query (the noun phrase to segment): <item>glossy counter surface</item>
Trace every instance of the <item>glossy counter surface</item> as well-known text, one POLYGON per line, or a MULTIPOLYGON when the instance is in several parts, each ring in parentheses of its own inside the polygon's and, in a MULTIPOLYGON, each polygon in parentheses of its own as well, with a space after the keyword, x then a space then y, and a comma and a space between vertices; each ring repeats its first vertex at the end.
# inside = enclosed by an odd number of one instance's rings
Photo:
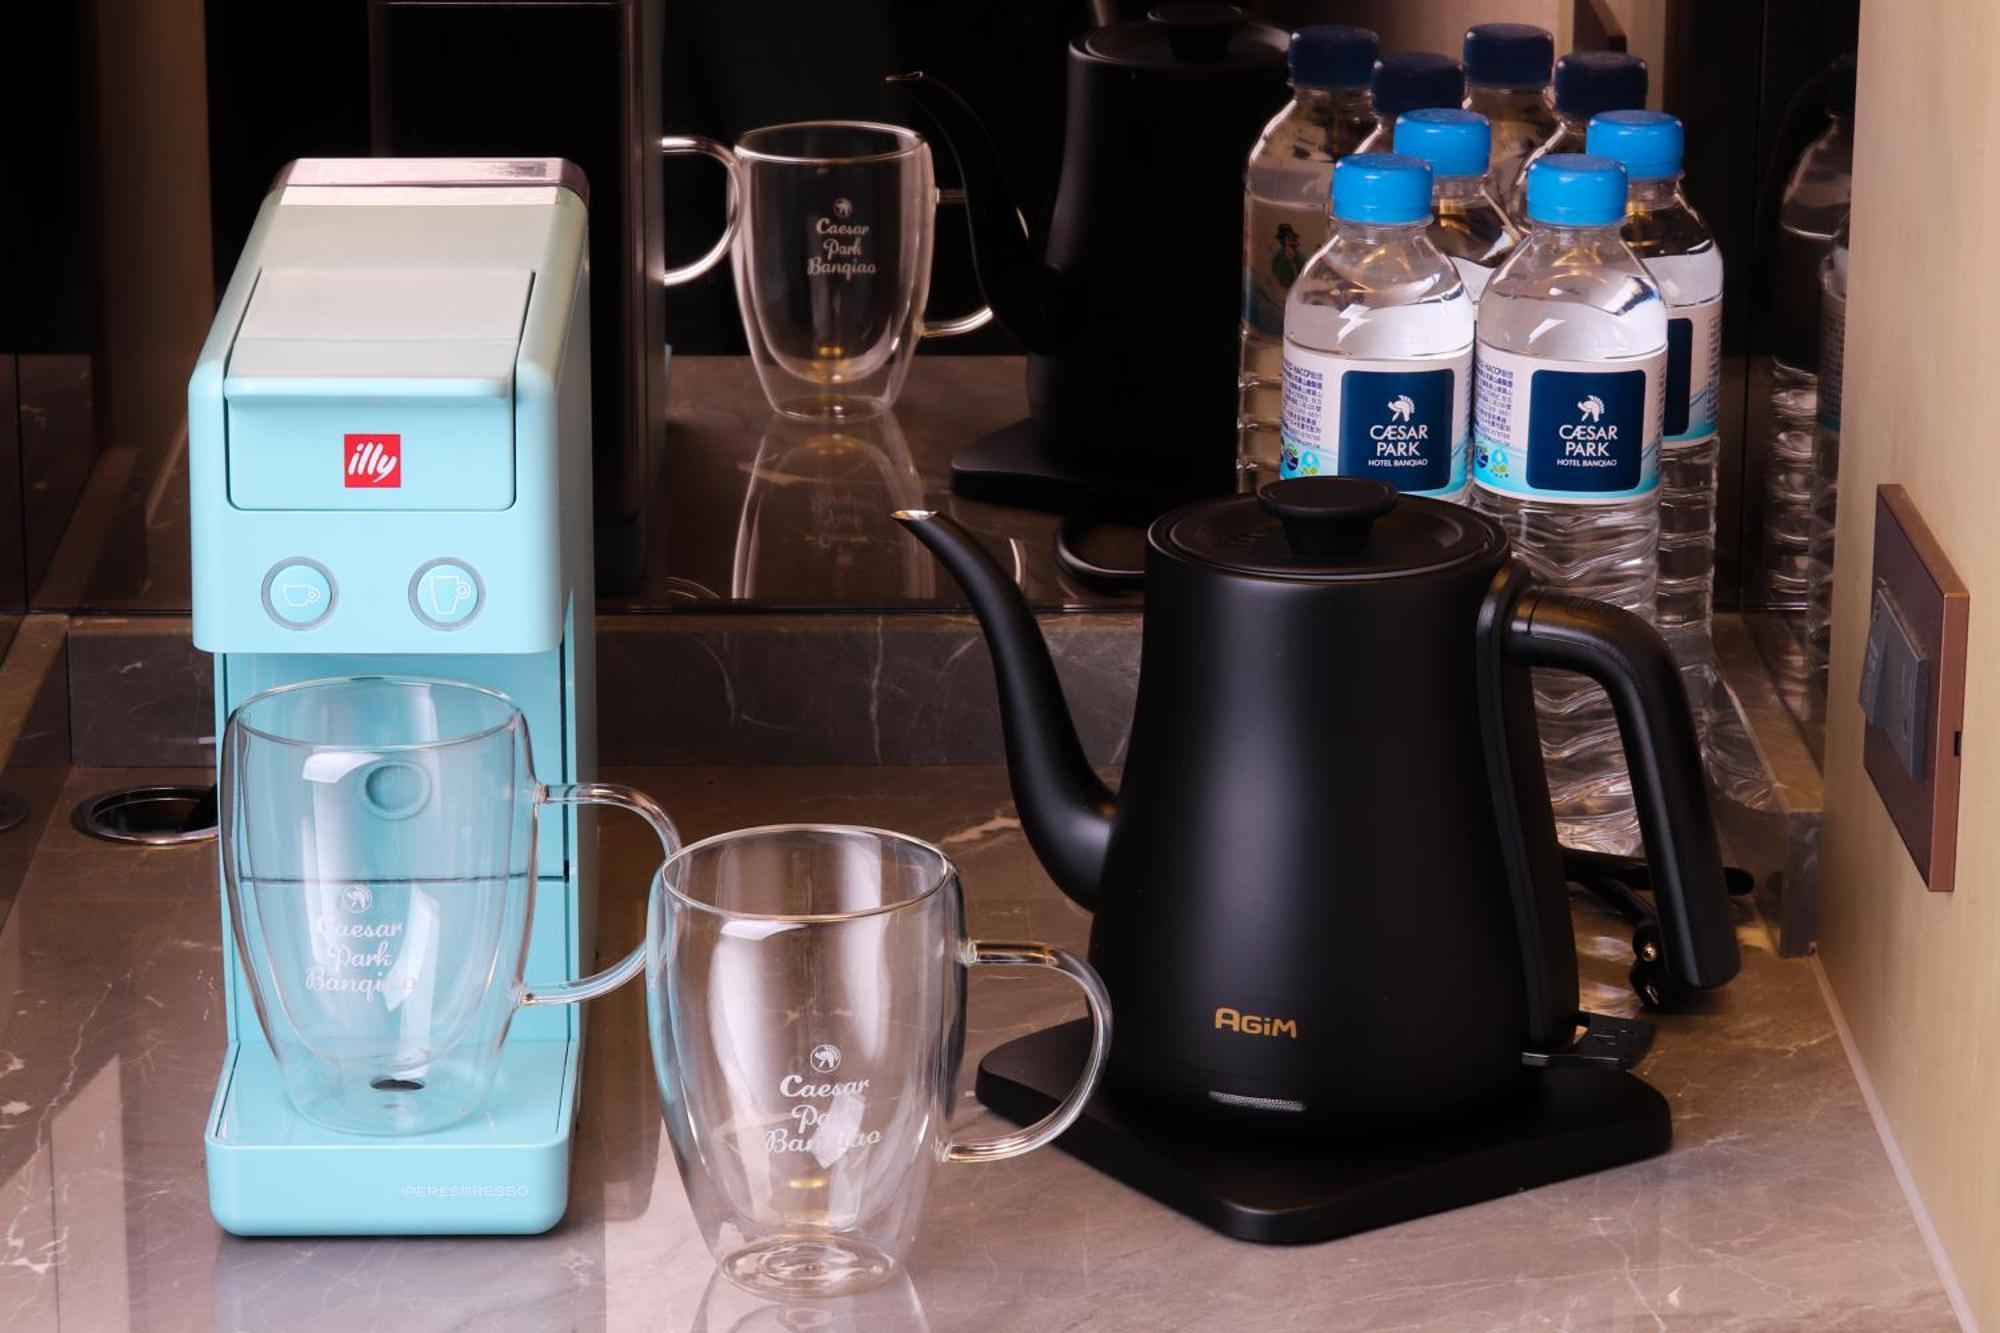
MULTIPOLYGON (((648 506, 643 542, 623 538, 597 555, 600 611, 649 612, 726 608, 876 610, 961 605, 959 593, 888 517, 896 508, 940 508, 973 529, 1038 607, 1128 605, 1131 599, 1094 592, 1059 573, 1052 554, 1055 516, 956 497, 950 491, 950 462, 959 450, 1026 415, 1024 359, 1016 356, 919 356, 893 412, 836 428, 792 422, 770 411, 747 356, 674 357, 667 403, 667 452, 648 506)), ((154 449, 111 448, 95 466, 45 581, 29 591, 31 609, 130 614, 186 614, 190 606, 188 462, 183 442, 154 449)))
MULTIPOLYGON (((1807 963, 1777 959, 1748 924, 1744 975, 1697 1012, 1666 1018, 1643 1074, 1673 1102, 1677 1145, 1663 1158, 1322 1246, 1270 1250, 1221 1239, 1052 1150, 1007 1163, 943 1168, 908 1282, 839 1308, 773 1310, 718 1281, 690 1217, 654 1103, 638 993, 631 988, 595 1006, 570 1214, 552 1234, 523 1239, 236 1240, 207 1216, 200 1141, 222 1044, 213 848, 138 850, 89 841, 60 822, 47 830, 0 944, 0 1325, 14 1332, 142 1330, 727 1329, 987 1330, 1930 1329, 1954 1327, 1951 1310, 1870 1120, 1807 963)), ((1083 946, 1088 925, 1033 866, 997 768, 660 768, 615 774, 660 796, 691 837, 755 823, 829 819, 898 828, 942 843, 962 864, 973 933, 1083 946)), ((970 1056, 1071 1012, 1074 993, 1056 979, 980 977, 972 982, 970 1056)), ((637 939, 648 834, 620 819, 606 833, 605 951, 637 939)), ((1627 1011, 1628 931, 1592 909, 1578 909, 1589 1006, 1627 1011)), ((133 769, 74 772, 63 804, 145 777, 133 769)), ((985 1115, 963 1094, 962 1123, 985 1115)))

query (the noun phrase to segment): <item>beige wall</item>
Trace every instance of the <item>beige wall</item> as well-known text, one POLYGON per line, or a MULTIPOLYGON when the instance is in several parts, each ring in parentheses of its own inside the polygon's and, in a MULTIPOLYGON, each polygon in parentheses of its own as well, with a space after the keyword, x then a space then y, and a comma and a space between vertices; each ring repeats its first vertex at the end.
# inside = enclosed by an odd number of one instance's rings
POLYGON ((1835 622, 1827 752, 1827 818, 1822 853, 1822 962, 1916 1185, 1977 1318, 2000 1329, 2000 937, 2000 487, 1993 402, 2000 280, 1991 220, 2000 217, 2000 81, 1989 77, 1992 52, 2000 42, 2000 7, 1989 0, 1863 0, 1835 622), (1860 643, 1865 635, 1875 487, 1890 480, 1906 485, 1973 593, 1957 892, 1928 894, 1862 768, 1857 687, 1860 643))

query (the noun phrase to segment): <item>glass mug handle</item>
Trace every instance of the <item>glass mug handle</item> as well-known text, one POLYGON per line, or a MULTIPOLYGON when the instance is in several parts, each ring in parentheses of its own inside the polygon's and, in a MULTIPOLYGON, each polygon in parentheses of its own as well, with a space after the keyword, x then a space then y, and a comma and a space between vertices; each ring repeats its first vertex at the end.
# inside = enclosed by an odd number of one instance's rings
POLYGON ((728 254, 736 236, 739 223, 739 196, 737 158, 728 147, 705 136, 665 136, 659 141, 662 155, 703 155, 721 163, 727 170, 725 225, 719 238, 706 254, 689 264, 668 270, 660 277, 663 285, 671 287, 689 282, 708 272, 728 254))
POLYGON ((1111 1012, 1108 994, 1095 971, 1066 950, 1036 943, 971 941, 966 956, 967 965, 1047 968, 1065 975, 1084 992, 1092 1028, 1090 1050, 1080 1080, 1056 1107, 1041 1120, 1018 1131, 990 1139, 949 1143, 944 1154, 949 1161, 996 1161, 1026 1153, 1053 1141, 1077 1120, 1095 1089, 1107 1058, 1111 1035, 1111 1012))
MULTIPOLYGON (((982 305, 975 311, 952 319, 936 321, 924 320, 918 332, 920 337, 929 338, 956 337, 974 332, 992 322, 994 315, 989 305, 982 305)), ((936 190, 935 206, 940 208, 947 205, 965 206, 967 193, 962 189, 952 188, 936 190)))
MULTIPOLYGON (((644 792, 619 784, 587 783, 543 786, 536 791, 536 808, 601 804, 629 810, 644 819, 659 838, 666 860, 678 854, 682 841, 675 825, 662 807, 644 792)), ((584 979, 543 984, 527 984, 520 1002, 524 1006, 576 1003, 594 999, 620 987, 643 970, 647 949, 643 941, 628 954, 609 968, 584 979)))

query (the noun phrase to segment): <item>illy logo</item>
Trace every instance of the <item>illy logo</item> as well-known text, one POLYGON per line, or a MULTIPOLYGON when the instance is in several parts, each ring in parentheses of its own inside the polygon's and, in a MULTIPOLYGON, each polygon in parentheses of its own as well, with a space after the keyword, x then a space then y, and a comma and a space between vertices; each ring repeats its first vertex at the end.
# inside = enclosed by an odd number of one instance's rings
POLYGON ((401 434, 347 434, 343 436, 344 450, 344 485, 348 488, 399 488, 401 483, 401 434))

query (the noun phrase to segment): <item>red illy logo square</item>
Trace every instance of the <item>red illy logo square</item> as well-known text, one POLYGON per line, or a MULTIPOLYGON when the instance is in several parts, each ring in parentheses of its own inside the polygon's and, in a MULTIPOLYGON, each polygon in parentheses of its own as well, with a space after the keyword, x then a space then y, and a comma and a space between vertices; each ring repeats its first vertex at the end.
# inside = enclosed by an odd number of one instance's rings
POLYGON ((348 488, 399 488, 401 483, 401 434, 376 434, 344 434, 344 485, 348 488))

